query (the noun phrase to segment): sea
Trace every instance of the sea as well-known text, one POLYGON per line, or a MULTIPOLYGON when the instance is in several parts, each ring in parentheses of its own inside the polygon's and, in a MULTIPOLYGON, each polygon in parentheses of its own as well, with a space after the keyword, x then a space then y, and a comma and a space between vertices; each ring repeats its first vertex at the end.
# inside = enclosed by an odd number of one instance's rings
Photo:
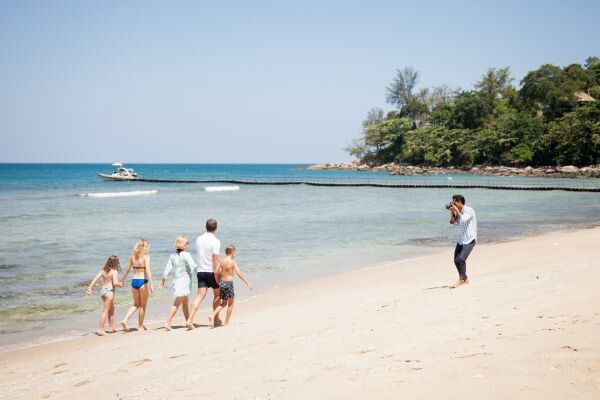
MULTIPOLYGON (((600 225, 600 194, 557 190, 545 191, 433 188, 402 188, 293 185, 260 185, 221 183, 162 183, 103 181, 97 173, 112 173, 111 164, 0 164, 0 352, 94 334, 101 305, 98 287, 90 297, 84 292, 109 255, 117 255, 124 266, 136 241, 143 238, 150 242, 151 267, 156 289, 177 234, 190 238, 191 253, 195 255, 194 238, 203 233, 206 220, 212 217, 218 221, 217 235, 223 246, 234 243, 238 251, 238 266, 256 288, 251 292, 238 280, 235 291, 239 301, 245 301, 268 290, 383 263, 444 251, 448 251, 448 264, 431 267, 447 273, 447 280, 454 279, 454 267, 451 260, 456 235, 444 206, 456 192, 462 194, 477 213, 479 243, 504 241, 547 232, 600 225)), ((565 179, 485 176, 460 173, 425 176, 393 176, 383 172, 324 170, 308 170, 304 164, 130 164, 143 177, 165 179, 271 181, 286 182, 471 184, 545 186, 600 187, 600 179, 565 179)), ((149 323, 163 321, 173 298, 169 282, 164 290, 155 292, 149 299, 147 319, 149 323)), ((116 321, 122 317, 132 302, 128 285, 116 293, 116 321)), ((199 319, 209 311, 206 299, 197 315, 199 319)))

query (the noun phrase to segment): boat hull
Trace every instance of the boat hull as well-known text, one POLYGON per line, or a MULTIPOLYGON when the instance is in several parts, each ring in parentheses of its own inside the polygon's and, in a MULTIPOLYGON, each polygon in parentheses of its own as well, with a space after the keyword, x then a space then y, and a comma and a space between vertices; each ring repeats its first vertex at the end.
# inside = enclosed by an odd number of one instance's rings
POLYGON ((139 179, 138 177, 118 176, 119 175, 105 174, 98 174, 98 176, 104 180, 121 181, 130 181, 139 179))

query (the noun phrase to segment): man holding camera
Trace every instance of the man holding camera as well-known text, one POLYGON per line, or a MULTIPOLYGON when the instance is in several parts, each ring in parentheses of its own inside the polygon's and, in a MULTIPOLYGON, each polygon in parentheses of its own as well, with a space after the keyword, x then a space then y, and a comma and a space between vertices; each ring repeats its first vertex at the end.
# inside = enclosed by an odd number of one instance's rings
POLYGON ((451 202, 445 206, 451 213, 450 223, 459 228, 459 235, 454 254, 454 262, 459 274, 459 280, 448 288, 452 289, 457 287, 469 283, 466 271, 466 261, 476 243, 477 235, 477 226, 476 215, 474 209, 465 205, 465 198, 461 195, 454 195, 451 202))

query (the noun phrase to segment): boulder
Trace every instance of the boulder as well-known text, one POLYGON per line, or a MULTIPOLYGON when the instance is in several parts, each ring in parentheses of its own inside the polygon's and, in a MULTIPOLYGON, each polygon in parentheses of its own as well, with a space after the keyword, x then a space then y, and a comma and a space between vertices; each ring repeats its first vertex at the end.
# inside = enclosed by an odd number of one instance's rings
POLYGON ((577 167, 570 165, 569 166, 565 166, 560 168, 560 172, 569 174, 578 173, 579 171, 579 169, 577 167))

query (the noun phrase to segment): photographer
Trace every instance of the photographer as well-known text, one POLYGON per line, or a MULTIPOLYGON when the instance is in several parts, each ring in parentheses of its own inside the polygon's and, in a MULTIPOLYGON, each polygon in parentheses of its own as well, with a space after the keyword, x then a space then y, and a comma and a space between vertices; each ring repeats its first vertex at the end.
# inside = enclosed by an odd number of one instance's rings
POLYGON ((450 223, 459 228, 459 235, 454 254, 454 262, 459 274, 459 280, 448 288, 452 289, 465 284, 469 283, 466 271, 466 261, 476 243, 477 235, 477 226, 476 217, 474 209, 465 205, 465 198, 461 195, 454 195, 451 202, 445 206, 451 213, 450 223))

